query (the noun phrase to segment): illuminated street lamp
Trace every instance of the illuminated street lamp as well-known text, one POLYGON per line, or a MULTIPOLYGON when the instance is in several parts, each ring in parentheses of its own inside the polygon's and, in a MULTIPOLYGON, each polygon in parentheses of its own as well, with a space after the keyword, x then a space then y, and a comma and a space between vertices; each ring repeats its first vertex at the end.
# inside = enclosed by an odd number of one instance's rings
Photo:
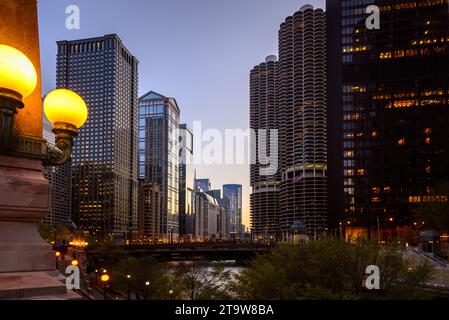
POLYGON ((127 279, 127 299, 130 300, 131 300, 130 295, 130 287, 131 275, 128 274, 126 277, 127 279))
POLYGON ((22 100, 32 94, 37 85, 37 75, 36 70, 29 58, 20 51, 15 48, 5 45, 0 45, 0 125, 1 129, 0 140, 0 149, 5 150, 10 150, 11 138, 13 129, 14 117, 18 110, 24 108, 24 104, 22 100))
POLYGON ((79 261, 75 259, 73 261, 72 259, 71 265, 74 266, 78 266, 79 265, 79 261))
POLYGON ((145 284, 145 300, 148 300, 149 294, 149 289, 150 283, 148 280, 145 284))
POLYGON ((82 127, 87 119, 88 113, 86 104, 80 96, 74 92, 66 89, 57 89, 48 94, 44 101, 44 112, 50 122, 54 124, 53 132, 56 134, 56 147, 49 147, 45 160, 45 164, 50 165, 61 165, 65 163, 70 159, 73 146, 73 138, 77 136, 78 129, 82 127))
POLYGON ((59 270, 59 259, 61 255, 61 254, 58 250, 56 253, 55 251, 56 265, 56 270, 59 270))
POLYGON ((103 290, 104 300, 106 300, 106 291, 108 283, 110 279, 110 276, 108 274, 104 274, 101 276, 101 280, 103 284, 103 290))

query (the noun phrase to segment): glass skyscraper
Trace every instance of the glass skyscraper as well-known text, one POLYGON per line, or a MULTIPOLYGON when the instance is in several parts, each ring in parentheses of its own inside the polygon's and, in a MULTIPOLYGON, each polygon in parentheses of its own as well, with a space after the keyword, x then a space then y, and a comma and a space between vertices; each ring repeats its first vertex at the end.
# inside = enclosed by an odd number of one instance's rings
POLYGON ((160 232, 162 236, 166 238, 179 236, 179 162, 180 158, 179 151, 179 129, 180 109, 175 99, 167 97, 155 92, 151 91, 139 98, 139 178, 147 183, 157 184, 161 187, 163 202, 161 208, 161 219, 160 232))
POLYGON ((414 220, 413 210, 421 203, 447 201, 447 196, 436 193, 435 186, 441 181, 449 178, 449 21, 447 0, 415 1, 384 0, 380 1, 344 0, 327 2, 329 19, 328 42, 329 85, 330 91, 329 126, 330 191, 330 214, 334 216, 334 225, 346 229, 347 236, 364 235, 373 238, 379 237, 383 240, 390 240, 398 237, 404 228, 413 228, 418 222, 414 220), (369 4, 376 4, 380 10, 380 29, 368 29, 365 22, 369 15, 364 12, 369 4))
POLYGON ((179 223, 180 235, 194 235, 195 232, 194 227, 195 199, 195 173, 193 165, 193 134, 187 124, 180 124, 180 155, 179 178, 179 223))
POLYGON ((118 36, 114 34, 101 37, 79 40, 58 42, 57 67, 57 87, 70 89, 78 93, 85 101, 90 112, 86 124, 81 129, 72 153, 73 195, 73 216, 75 224, 95 234, 112 237, 118 240, 130 237, 137 232, 137 210, 138 196, 137 163, 138 106, 137 102, 138 78, 138 61, 126 48, 118 36))
POLYGON ((227 208, 228 219, 229 223, 228 228, 228 233, 232 239, 241 236, 240 233, 242 221, 242 185, 232 184, 223 185, 223 198, 227 199, 226 203, 230 206, 227 208))

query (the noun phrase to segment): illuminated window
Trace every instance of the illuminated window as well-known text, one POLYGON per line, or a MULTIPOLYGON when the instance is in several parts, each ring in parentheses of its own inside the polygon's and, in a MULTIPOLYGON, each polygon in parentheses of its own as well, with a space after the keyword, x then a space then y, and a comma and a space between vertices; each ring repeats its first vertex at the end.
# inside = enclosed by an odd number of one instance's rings
POLYGON ((380 188, 376 187, 372 188, 372 193, 375 194, 379 194, 380 192, 380 188))
POLYGON ((367 174, 366 173, 365 169, 359 169, 358 168, 357 173, 359 176, 363 176, 367 174))
POLYGON ((430 135, 432 133, 432 129, 430 128, 426 128, 424 131, 424 132, 426 135, 430 135))
POLYGON ((389 187, 384 187, 384 193, 390 193, 391 192, 391 188, 389 187))
POLYGON ((404 138, 400 138, 402 139, 399 139, 397 143, 399 144, 397 145, 404 146, 406 144, 406 140, 404 138))
POLYGON ((379 136, 379 133, 377 131, 373 131, 375 132, 372 132, 372 137, 374 137, 374 138, 379 136))
POLYGON ((425 170, 427 174, 430 174, 432 170, 431 167, 432 166, 426 166, 426 169, 425 170))
POLYGON ((425 143, 427 144, 431 144, 431 139, 432 138, 428 137, 425 139, 425 143))

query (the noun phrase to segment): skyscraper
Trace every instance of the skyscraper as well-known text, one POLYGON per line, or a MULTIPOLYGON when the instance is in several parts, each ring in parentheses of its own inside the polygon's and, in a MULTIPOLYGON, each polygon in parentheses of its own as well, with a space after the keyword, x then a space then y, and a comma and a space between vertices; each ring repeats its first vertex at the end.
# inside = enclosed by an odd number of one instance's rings
MULTIPOLYGON (((278 126, 279 115, 276 102, 276 71, 278 64, 276 56, 268 56, 265 62, 257 66, 251 71, 250 78, 250 128, 255 130, 256 136, 251 141, 251 154, 254 160, 259 160, 259 138, 264 134, 268 143, 270 140, 270 130, 276 130, 278 126)), ((254 161, 251 165, 250 177, 252 189, 250 197, 251 220, 253 232, 256 238, 260 239, 279 238, 279 196, 281 176, 279 170, 276 175, 268 176, 261 174, 261 163, 254 161)), ((272 146, 267 143, 265 153, 268 155, 272 146)))
POLYGON ((179 177, 179 230, 180 235, 194 235, 194 223, 195 197, 194 199, 195 191, 195 173, 193 165, 193 135, 187 124, 180 124, 180 154, 179 177))
POLYGON ((225 201, 230 205, 227 209, 227 213, 229 217, 228 219, 229 223, 228 228, 228 233, 232 239, 240 236, 240 230, 242 222, 242 185, 232 184, 227 185, 223 185, 223 198, 228 198, 229 202, 225 201))
POLYGON ((328 99, 332 102, 328 119, 333 122, 329 129, 329 158, 333 174, 330 178, 330 214, 335 215, 335 225, 341 223, 348 236, 363 235, 388 241, 398 236, 402 227, 414 227, 413 211, 419 203, 447 201, 447 197, 436 193, 435 186, 441 181, 449 178, 449 63, 449 21, 447 0, 406 2, 397 0, 387 1, 374 1, 380 10, 380 29, 368 29, 365 22, 370 15, 365 13, 368 5, 364 0, 327 1, 329 19, 328 42, 329 86, 333 86, 328 99))
MULTIPOLYGON (((56 167, 50 166, 44 167, 44 177, 49 180, 51 188, 51 210, 49 215, 43 219, 43 223, 51 226, 62 225, 69 227, 73 227, 72 218, 72 179, 71 160, 64 165, 56 167)), ((49 144, 54 145, 55 143, 55 136, 52 130, 53 126, 45 117, 43 120, 43 137, 49 144)))
POLYGON ((139 211, 138 218, 139 234, 153 241, 159 241, 161 237, 160 230, 161 222, 161 209, 163 201, 163 197, 160 186, 159 184, 145 183, 142 179, 139 183, 139 211))
POLYGON ((279 199, 280 207, 280 226, 284 241, 290 236, 290 231, 296 221, 301 221, 306 225, 309 235, 315 237, 319 236, 327 226, 327 157, 326 126, 326 16, 322 9, 315 9, 310 5, 305 5, 292 16, 286 18, 285 22, 281 24, 279 35, 279 61, 277 71, 276 101, 279 112, 279 144, 280 164, 282 172, 282 180, 279 199))
POLYGON ((144 180, 147 183, 157 184, 161 187, 163 200, 161 208, 161 219, 160 232, 162 236, 171 239, 179 235, 179 133, 179 127, 180 109, 175 99, 167 97, 153 91, 150 91, 139 99, 139 178, 144 180))
POLYGON ((68 88, 80 94, 84 99, 89 109, 89 116, 85 126, 81 129, 72 153, 73 185, 73 211, 74 221, 78 226, 95 233, 112 236, 117 239, 127 238, 137 231, 137 205, 138 201, 137 160, 137 119, 138 61, 126 48, 118 36, 114 34, 101 37, 79 40, 58 42, 57 67, 57 88, 68 88))
POLYGON ((211 190, 211 184, 209 179, 195 179, 195 185, 196 191, 203 192, 207 192, 211 190))

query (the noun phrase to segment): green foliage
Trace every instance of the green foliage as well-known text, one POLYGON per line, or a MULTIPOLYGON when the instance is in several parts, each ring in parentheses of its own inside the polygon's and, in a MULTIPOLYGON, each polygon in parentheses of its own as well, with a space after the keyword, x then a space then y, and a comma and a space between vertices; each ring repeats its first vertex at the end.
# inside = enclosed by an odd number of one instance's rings
POLYGON ((165 271, 164 266, 151 257, 136 258, 132 257, 128 257, 113 267, 112 277, 111 277, 113 287, 123 292, 130 290, 143 300, 148 289, 148 293, 148 299, 168 299, 169 295, 169 278, 165 271), (146 282, 150 282, 147 290, 146 282), (131 275, 131 278, 127 279, 127 275, 131 275))
MULTIPOLYGON (((417 219, 425 221, 427 227, 432 228, 445 232, 449 232, 449 201, 440 201, 438 202, 427 202, 423 203, 417 208, 416 213, 416 217, 417 219)), ((445 180, 437 184, 432 193, 434 195, 438 196, 449 197, 449 181, 445 180)))
POLYGON ((379 299, 391 297, 406 297, 408 292, 417 288, 422 283, 428 280, 431 275, 431 267, 423 265, 410 271, 410 266, 398 248, 392 247, 384 249, 374 243, 365 240, 359 239, 351 243, 329 238, 324 240, 310 241, 300 246, 284 245, 279 245, 271 254, 260 256, 254 260, 249 268, 244 270, 230 287, 237 297, 244 299, 279 300, 296 300, 300 299, 315 300, 340 300, 379 299), (381 272, 381 282, 382 290, 376 291, 370 291, 361 286, 366 278, 365 270, 370 265, 379 265, 381 272))
POLYGON ((61 225, 51 226, 43 224, 38 225, 38 230, 41 236, 46 242, 51 243, 59 244, 63 242, 64 241, 70 241, 72 234, 70 230, 65 226, 61 225))

